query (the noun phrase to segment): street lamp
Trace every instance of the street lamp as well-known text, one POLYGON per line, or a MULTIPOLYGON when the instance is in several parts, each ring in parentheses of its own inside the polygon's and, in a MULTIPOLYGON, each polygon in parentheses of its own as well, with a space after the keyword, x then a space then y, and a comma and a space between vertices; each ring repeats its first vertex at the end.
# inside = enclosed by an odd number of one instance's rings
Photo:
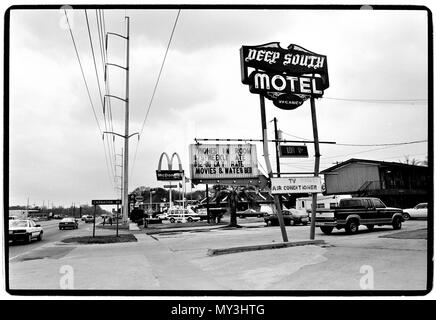
POLYGON ((150 210, 149 210, 151 214, 153 212, 152 207, 152 194, 154 194, 157 192, 151 189, 150 190, 150 210))

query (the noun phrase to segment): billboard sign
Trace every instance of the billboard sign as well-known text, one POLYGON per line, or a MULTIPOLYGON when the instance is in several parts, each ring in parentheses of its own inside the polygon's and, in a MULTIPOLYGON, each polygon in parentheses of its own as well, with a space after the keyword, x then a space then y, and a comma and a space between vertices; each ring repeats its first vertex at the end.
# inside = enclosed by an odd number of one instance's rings
POLYGON ((259 175, 257 164, 257 157, 256 146, 252 144, 190 144, 190 164, 192 180, 201 180, 214 179, 218 180, 235 179, 256 179, 259 175))
POLYGON ((287 145, 280 145, 279 147, 280 157, 287 158, 304 157, 308 157, 308 150, 307 146, 287 145))
POLYGON ((271 193, 274 194, 304 193, 322 193, 321 178, 319 177, 281 177, 279 178, 271 178, 271 193))

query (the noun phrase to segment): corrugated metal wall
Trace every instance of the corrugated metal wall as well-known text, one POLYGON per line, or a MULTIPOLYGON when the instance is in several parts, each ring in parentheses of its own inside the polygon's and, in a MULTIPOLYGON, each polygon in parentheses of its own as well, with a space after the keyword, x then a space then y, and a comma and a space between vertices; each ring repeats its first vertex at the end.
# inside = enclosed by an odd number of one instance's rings
POLYGON ((339 194, 356 192, 367 182, 373 181, 378 187, 380 179, 378 166, 374 164, 361 163, 352 163, 333 172, 335 174, 326 174, 325 177, 326 190, 326 194, 339 194))

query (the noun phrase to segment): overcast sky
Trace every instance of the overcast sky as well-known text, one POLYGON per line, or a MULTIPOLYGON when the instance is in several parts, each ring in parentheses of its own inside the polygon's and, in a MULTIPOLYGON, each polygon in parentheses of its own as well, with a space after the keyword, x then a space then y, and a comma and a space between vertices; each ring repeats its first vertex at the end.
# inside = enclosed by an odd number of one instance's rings
MULTIPOLYGON (((330 86, 316 103, 319 137, 321 141, 333 141, 339 144, 362 144, 371 145, 428 140, 428 86, 427 17, 425 11, 388 11, 237 10, 182 10, 180 14, 158 87, 139 144, 135 135, 130 142, 130 191, 139 186, 162 186, 163 182, 157 182, 155 172, 160 154, 177 152, 181 157, 185 171, 190 177, 188 146, 197 138, 261 138, 259 96, 249 93, 248 86, 241 84, 239 53, 240 46, 279 42, 284 49, 292 43, 328 57, 330 86), (363 100, 389 100, 373 102, 363 100), (415 100, 396 102, 391 100, 415 100)), ((12 10, 10 27, 9 188, 11 205, 25 205, 29 197, 30 204, 78 205, 89 203, 93 199, 116 198, 112 169, 107 166, 115 163, 115 157, 102 139, 101 131, 106 131, 91 51, 84 10, 70 10, 68 14, 100 127, 95 120, 63 12, 59 10, 12 10)), ((130 17, 130 133, 140 132, 178 10, 104 10, 105 26, 108 32, 125 33, 125 13, 130 17)), ((321 145, 321 170, 351 158, 391 161, 404 161, 406 156, 423 161, 427 155, 427 142, 397 146, 359 146, 321 145)), ((280 110, 266 99, 267 121, 277 117, 279 129, 283 130, 285 139, 313 139, 309 101, 292 111, 280 110)), ((314 159, 313 145, 309 144, 309 159, 282 160, 282 172, 313 171, 314 159)), ((125 66, 125 43, 121 38, 109 37, 108 62, 125 66)), ((125 72, 109 66, 110 93, 123 97, 125 93, 125 72)), ((96 10, 87 10, 101 85, 103 73, 96 24, 96 10)), ((124 103, 112 98, 113 131, 124 134, 124 103)), ((261 145, 257 144, 259 168, 264 174, 266 169, 261 145)), ((114 145, 116 153, 121 154, 122 140, 117 137, 114 145)), ((270 144, 271 163, 275 169, 274 149, 270 144)), ((268 122, 268 134, 273 137, 273 124, 268 122)), ((120 165, 121 156, 115 156, 120 165)))

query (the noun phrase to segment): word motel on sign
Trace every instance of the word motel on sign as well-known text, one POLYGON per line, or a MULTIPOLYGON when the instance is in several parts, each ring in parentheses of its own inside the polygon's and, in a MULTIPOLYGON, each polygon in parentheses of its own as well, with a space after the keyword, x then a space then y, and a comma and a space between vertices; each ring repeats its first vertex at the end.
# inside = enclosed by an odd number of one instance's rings
POLYGON ((309 77, 285 76, 286 75, 271 75, 266 73, 256 72, 254 74, 254 90, 272 90, 278 92, 283 92, 301 94, 311 94, 315 96, 321 96, 323 93, 323 91, 319 89, 321 85, 320 82, 323 81, 319 78, 309 77))

